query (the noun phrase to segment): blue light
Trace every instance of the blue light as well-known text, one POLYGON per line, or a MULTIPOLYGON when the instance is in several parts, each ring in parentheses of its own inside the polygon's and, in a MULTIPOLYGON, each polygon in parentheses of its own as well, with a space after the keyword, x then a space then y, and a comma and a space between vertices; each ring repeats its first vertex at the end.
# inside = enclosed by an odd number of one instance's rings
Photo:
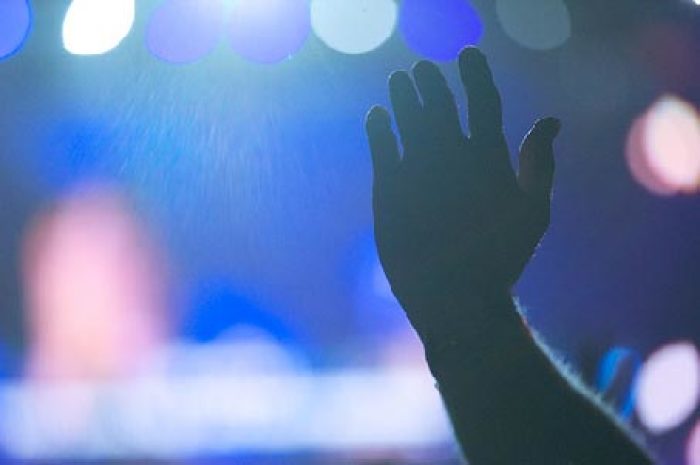
POLYGON ((632 413, 636 399, 635 384, 636 377, 641 367, 641 358, 633 351, 623 347, 612 347, 605 355, 601 361, 599 367, 596 385, 598 391, 615 397, 616 404, 619 414, 624 418, 629 418, 632 413))
POLYGON ((27 0, 2 0, 0 3, 0 60, 8 57, 14 54, 20 49, 28 35, 31 24, 31 14, 29 5, 27 0))
POLYGON ((307 0, 257 0, 253 1, 243 0, 234 4, 229 27, 229 41, 232 48, 235 52, 252 61, 267 64, 279 62, 290 56, 301 48, 309 35, 311 28, 309 4, 307 0))
POLYGON ((148 25, 146 36, 146 46, 154 56, 168 62, 181 64, 193 62, 203 57, 212 51, 220 41, 225 17, 225 9, 221 0, 167 0, 153 14, 148 25))
POLYGON ((274 314, 265 310, 252 300, 236 290, 225 278, 205 280, 198 287, 193 297, 193 304, 183 326, 182 331, 184 337, 195 342, 202 343, 212 342, 233 328, 243 325, 257 328, 283 343, 292 343, 299 342, 297 333, 287 323, 274 314))
POLYGON ((393 34, 397 22, 398 10, 395 0, 311 0, 311 20, 313 29, 316 34, 327 46, 342 53, 351 54, 367 53, 379 47, 393 34))
POLYGON ((483 26, 477 11, 470 4, 467 0, 404 0, 401 10, 399 23, 401 31, 408 45, 417 53, 431 59, 442 61, 448 61, 456 58, 460 50, 467 45, 474 45, 478 43, 483 33, 483 26))

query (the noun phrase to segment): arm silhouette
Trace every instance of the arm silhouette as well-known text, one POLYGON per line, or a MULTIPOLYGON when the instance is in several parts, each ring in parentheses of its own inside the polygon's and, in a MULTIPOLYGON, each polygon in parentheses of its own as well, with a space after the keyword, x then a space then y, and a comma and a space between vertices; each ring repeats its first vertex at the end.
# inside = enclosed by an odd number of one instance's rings
POLYGON ((454 98, 437 66, 425 60, 416 64, 410 73, 397 71, 389 79, 390 98, 402 148, 391 128, 391 116, 387 110, 376 106, 368 114, 366 124, 374 168, 373 201, 375 236, 380 259, 393 291, 425 346, 426 356, 465 455, 471 464, 633 465, 653 463, 615 418, 561 370, 533 335, 514 306, 510 290, 520 276, 549 225, 554 163, 553 142, 560 129, 559 120, 548 118, 537 121, 521 143, 519 172, 513 171, 503 131, 501 101, 485 56, 476 48, 466 48, 459 56, 459 69, 468 100, 469 136, 464 135, 454 98))

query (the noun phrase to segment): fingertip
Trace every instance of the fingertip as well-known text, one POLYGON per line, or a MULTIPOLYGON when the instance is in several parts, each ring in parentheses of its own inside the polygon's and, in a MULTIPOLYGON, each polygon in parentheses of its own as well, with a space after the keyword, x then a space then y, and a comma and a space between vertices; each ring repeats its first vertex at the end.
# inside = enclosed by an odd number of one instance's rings
POLYGON ((365 125, 368 131, 372 131, 386 127, 390 125, 390 117, 389 113, 387 109, 379 105, 374 105, 368 112, 365 119, 365 125))
POLYGON ((403 70, 398 70, 393 72, 389 76, 388 81, 390 86, 394 86, 397 84, 401 84, 411 80, 407 72, 403 70))
POLYGON ((439 71, 438 66, 434 63, 430 61, 426 60, 420 60, 413 65, 412 70, 414 75, 419 75, 426 76, 424 75, 434 74, 439 71))
POLYGON ((549 117, 538 120, 535 124, 534 130, 545 139, 554 140, 560 132, 562 125, 562 123, 560 119, 553 117, 549 117))
POLYGON ((485 60, 485 56, 478 47, 474 46, 465 46, 461 51, 458 58, 460 65, 468 65, 473 63, 478 60, 482 61, 485 60))

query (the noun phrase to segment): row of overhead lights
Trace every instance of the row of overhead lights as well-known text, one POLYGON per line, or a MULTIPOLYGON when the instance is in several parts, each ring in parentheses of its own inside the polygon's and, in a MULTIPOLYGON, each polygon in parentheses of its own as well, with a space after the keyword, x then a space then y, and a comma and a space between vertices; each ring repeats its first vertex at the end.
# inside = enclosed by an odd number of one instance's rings
MULTIPOLYGON (((223 0, 164 0, 156 6, 147 24, 146 45, 155 56, 169 62, 188 63, 203 57, 218 45, 223 36, 228 36, 229 45, 237 53, 255 62, 273 63, 287 58, 300 49, 311 31, 330 48, 340 53, 359 54, 371 52, 387 41, 398 28, 407 44, 418 54, 437 60, 452 60, 463 46, 479 43, 484 28, 480 16, 467 0, 403 0, 399 5, 396 0, 265 0, 228 2, 223 0)), ((63 24, 63 44, 68 52, 80 55, 104 54, 117 47, 132 30, 136 14, 136 0, 72 0, 67 10, 63 24)), ((525 5, 518 0, 496 0, 496 11, 505 33, 524 47, 541 50, 552 49, 565 43, 572 32, 569 12, 563 0, 531 0, 525 5)), ((20 49, 30 31, 32 22, 30 0, 4 0, 0 4, 0 59, 9 57, 20 49)))

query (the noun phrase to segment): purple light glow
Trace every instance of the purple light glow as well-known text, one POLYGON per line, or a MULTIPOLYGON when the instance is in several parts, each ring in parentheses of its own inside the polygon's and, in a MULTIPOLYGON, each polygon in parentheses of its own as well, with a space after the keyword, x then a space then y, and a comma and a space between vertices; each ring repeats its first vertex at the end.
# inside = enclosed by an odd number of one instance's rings
POLYGON ((229 25, 229 39, 232 49, 245 58, 255 62, 270 64, 282 61, 300 49, 306 40, 311 30, 309 5, 308 0, 257 0, 255 1, 238 1, 234 5, 229 25))
POLYGON ((399 22, 401 31, 407 43, 415 52, 428 58, 443 61, 448 61, 456 58, 460 50, 467 45, 474 45, 478 43, 483 31, 483 26, 477 11, 470 4, 467 0, 404 0, 401 9, 399 22))
POLYGON ((23 44, 28 34, 31 22, 30 8, 27 0, 2 0, 0 3, 0 60, 10 56, 16 52, 23 44))
POLYGON ((157 57, 168 62, 181 64, 194 62, 211 52, 216 46, 221 38, 225 15, 225 9, 221 0, 166 0, 153 14, 148 25, 146 36, 146 45, 150 52, 157 57))

